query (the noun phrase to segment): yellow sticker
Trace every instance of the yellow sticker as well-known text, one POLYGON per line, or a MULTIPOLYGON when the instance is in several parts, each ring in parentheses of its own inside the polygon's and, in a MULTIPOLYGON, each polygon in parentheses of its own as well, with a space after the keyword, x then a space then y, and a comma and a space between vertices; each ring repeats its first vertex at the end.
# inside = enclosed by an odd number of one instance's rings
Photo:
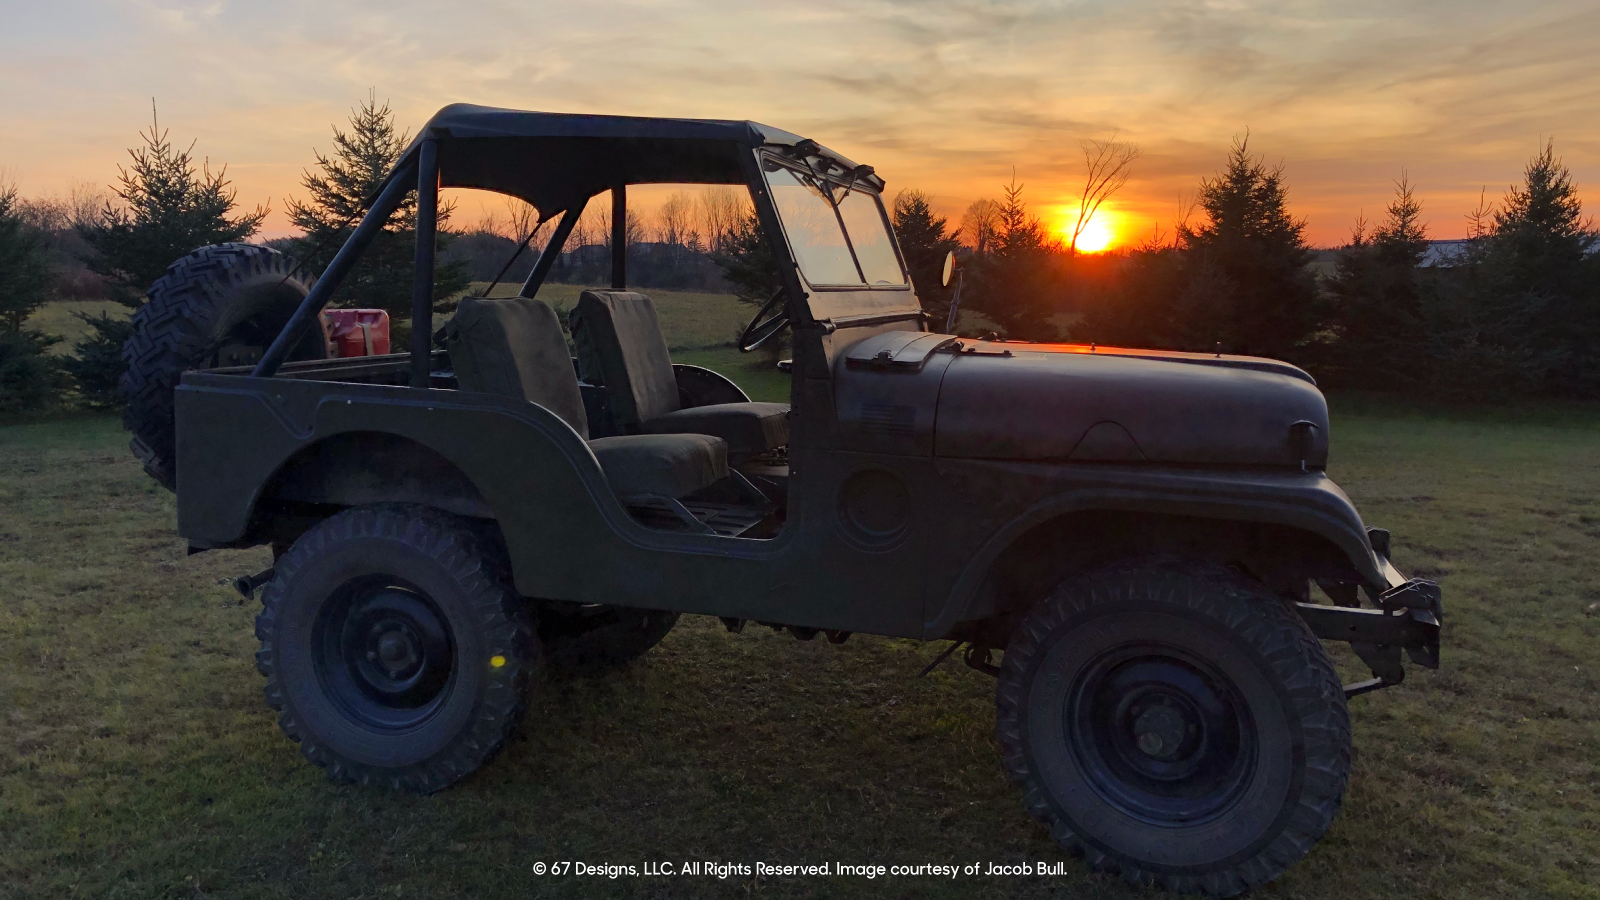
POLYGON ((490 662, 491 667, 496 668, 500 668, 504 666, 506 662, 504 655, 496 655, 491 657, 490 662))

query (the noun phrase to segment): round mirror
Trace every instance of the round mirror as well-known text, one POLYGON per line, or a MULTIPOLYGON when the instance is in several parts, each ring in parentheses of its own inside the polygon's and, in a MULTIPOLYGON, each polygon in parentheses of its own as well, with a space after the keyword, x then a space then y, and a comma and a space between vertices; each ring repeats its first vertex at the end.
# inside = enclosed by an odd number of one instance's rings
POLYGON ((944 262, 942 277, 942 285, 948 287, 952 280, 956 264, 956 255, 954 251, 948 252, 944 262))

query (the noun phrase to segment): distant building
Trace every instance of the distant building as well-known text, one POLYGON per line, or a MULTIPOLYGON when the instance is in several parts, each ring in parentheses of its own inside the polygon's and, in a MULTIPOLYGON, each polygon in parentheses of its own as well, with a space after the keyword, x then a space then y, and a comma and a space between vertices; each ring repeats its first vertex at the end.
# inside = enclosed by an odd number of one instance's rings
POLYGON ((1418 268, 1437 268, 1457 265, 1464 261, 1472 242, 1467 239, 1454 239, 1450 240, 1431 240, 1428 247, 1418 264, 1418 268))
MULTIPOLYGON (((1421 268, 1445 268, 1458 265, 1465 261, 1472 241, 1468 239, 1452 239, 1450 240, 1433 240, 1428 242, 1429 246, 1417 266, 1421 268)), ((1593 255, 1600 252, 1600 236, 1591 240, 1586 251, 1586 255, 1593 255)))

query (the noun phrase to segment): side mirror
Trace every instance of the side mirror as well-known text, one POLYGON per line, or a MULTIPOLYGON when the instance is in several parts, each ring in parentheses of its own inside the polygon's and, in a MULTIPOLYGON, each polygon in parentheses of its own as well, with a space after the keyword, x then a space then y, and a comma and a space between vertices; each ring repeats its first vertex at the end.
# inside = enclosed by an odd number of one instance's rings
POLYGON ((957 261, 955 251, 948 252, 944 262, 942 276, 942 286, 947 287, 951 284, 956 268, 957 261))

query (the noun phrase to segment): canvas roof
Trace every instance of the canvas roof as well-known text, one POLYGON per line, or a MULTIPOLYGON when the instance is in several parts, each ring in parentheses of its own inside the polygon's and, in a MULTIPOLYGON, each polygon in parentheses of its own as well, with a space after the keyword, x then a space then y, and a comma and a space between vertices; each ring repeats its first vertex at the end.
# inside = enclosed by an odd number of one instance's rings
MULTIPOLYGON (((750 121, 632 117, 536 112, 454 103, 439 110, 420 131, 396 169, 403 170, 424 139, 437 139, 442 187, 488 189, 520 197, 549 217, 619 183, 746 183, 740 156, 762 146, 791 147, 803 141, 798 135, 750 121)), ((855 164, 822 147, 822 153, 849 169, 855 164)))

